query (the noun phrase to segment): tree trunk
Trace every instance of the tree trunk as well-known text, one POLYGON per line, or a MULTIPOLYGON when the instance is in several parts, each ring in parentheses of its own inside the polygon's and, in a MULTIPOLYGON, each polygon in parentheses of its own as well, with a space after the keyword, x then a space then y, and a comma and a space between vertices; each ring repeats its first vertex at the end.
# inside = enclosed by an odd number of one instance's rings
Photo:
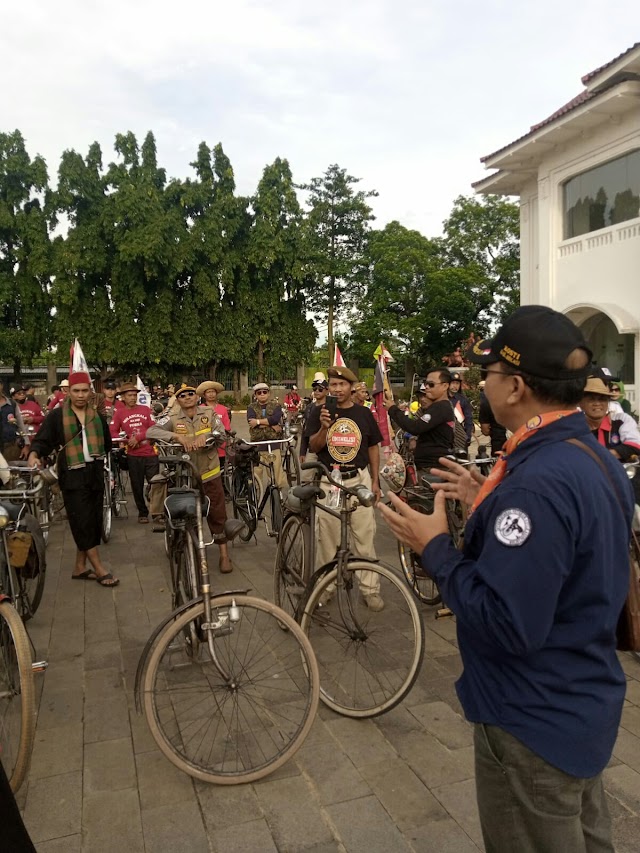
POLYGON ((413 382, 415 371, 415 360, 407 355, 405 362, 405 387, 411 387, 413 382))
POLYGON ((14 373, 14 377, 13 381, 17 384, 21 383, 20 382, 21 376, 21 359, 17 358, 13 361, 14 373))
POLYGON ((334 352, 334 333, 333 329, 334 323, 334 306, 333 301, 334 283, 334 279, 332 276, 331 293, 328 309, 328 324, 327 328, 328 346, 328 356, 329 364, 333 366, 334 352))
POLYGON ((216 359, 209 364, 208 371, 208 377, 210 381, 215 381, 217 368, 217 363, 216 359))
POLYGON ((257 354, 257 377, 259 382, 265 382, 264 365, 264 346, 262 341, 258 339, 257 354))

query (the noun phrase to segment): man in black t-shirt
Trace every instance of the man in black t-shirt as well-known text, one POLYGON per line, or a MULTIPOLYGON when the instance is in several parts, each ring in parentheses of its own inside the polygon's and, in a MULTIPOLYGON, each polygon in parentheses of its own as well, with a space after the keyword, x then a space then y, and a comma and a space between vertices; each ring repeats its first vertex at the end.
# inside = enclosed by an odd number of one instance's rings
MULTIPOLYGON (((309 446, 323 464, 331 470, 337 465, 341 472, 344 485, 352 488, 361 484, 371 488, 380 499, 379 474, 379 447, 382 437, 374 417, 368 408, 354 404, 351 398, 351 386, 358 379, 348 368, 335 366, 328 369, 329 393, 337 397, 336 419, 332 419, 326 406, 313 407, 308 418, 306 430, 310 437, 309 446)), ((350 548, 355 555, 376 560, 374 541, 376 527, 373 507, 359 506, 351 515, 350 548)), ((340 520, 320 510, 316 515, 317 563, 319 567, 333 559, 340 541, 340 520)), ((363 571, 357 573, 361 592, 368 607, 374 612, 384 609, 384 602, 380 594, 378 578, 374 573, 363 571)), ((323 488, 328 494, 331 484, 323 477, 323 488)))
POLYGON ((409 417, 400 410, 391 396, 385 399, 385 406, 388 410, 389 416, 400 427, 410 434, 417 436, 414 458, 416 466, 421 475, 428 474, 428 469, 438 466, 439 457, 448 455, 453 447, 454 425, 454 417, 453 408, 448 396, 451 376, 447 369, 436 369, 429 372, 424 382, 420 387, 420 393, 430 402, 427 411, 420 410, 418 418, 409 417))

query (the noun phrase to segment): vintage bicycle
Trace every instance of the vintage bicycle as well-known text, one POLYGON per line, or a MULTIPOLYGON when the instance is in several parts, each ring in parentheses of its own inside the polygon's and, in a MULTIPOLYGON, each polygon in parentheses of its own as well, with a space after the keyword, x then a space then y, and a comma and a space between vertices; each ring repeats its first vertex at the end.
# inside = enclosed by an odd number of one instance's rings
POLYGON ((20 788, 28 772, 35 735, 35 692, 34 673, 45 671, 47 664, 43 661, 34 663, 31 643, 23 620, 33 617, 41 598, 45 576, 44 542, 37 520, 27 512, 24 499, 25 492, 35 492, 35 488, 22 490, 4 490, 0 495, 0 758, 14 794, 20 788))
POLYGON ((276 557, 274 576, 274 601, 297 620, 311 641, 320 671, 320 698, 330 708, 342 715, 358 718, 373 717, 390 710, 406 697, 418 676, 424 653, 424 628, 417 606, 409 590, 395 568, 378 560, 369 560, 354 555, 348 546, 351 516, 358 506, 374 506, 375 494, 362 485, 351 488, 343 484, 335 484, 340 493, 340 506, 334 509, 324 503, 326 484, 332 483, 328 469, 319 462, 305 462, 301 468, 315 471, 314 483, 293 488, 286 501, 290 511, 284 522, 276 557), (334 559, 315 571, 315 515, 317 511, 326 512, 340 520, 340 539, 334 559), (377 611, 370 609, 360 591, 360 582, 366 579, 369 587, 377 588, 384 602, 384 609, 377 611))
MULTIPOLYGON (((204 539, 204 519, 207 507, 200 479, 187 454, 183 452, 180 464, 191 471, 191 486, 169 487, 165 503, 166 525, 171 529, 170 552, 176 555, 173 602, 178 604, 154 630, 141 656, 136 675, 136 704, 144 712, 152 735, 161 751, 176 766, 198 780, 222 784, 236 784, 256 781, 280 767, 299 749, 311 728, 317 710, 319 691, 319 674, 312 647, 299 625, 286 613, 272 603, 248 595, 246 589, 212 593, 206 550, 211 541, 204 539), (178 549, 192 555, 178 567, 178 549), (193 596, 187 588, 188 576, 195 585, 193 596)), ((172 465, 165 454, 160 461, 172 465)))
MULTIPOLYGON (((234 441, 231 452, 234 458, 234 471, 230 487, 234 517, 243 521, 245 528, 239 537, 244 541, 249 541, 255 533, 259 521, 264 520, 267 535, 277 540, 280 534, 283 516, 282 505, 283 496, 275 480, 273 450, 285 452, 292 444, 292 437, 282 439, 270 439, 265 441, 249 442, 239 438, 234 441), (267 483, 262 487, 256 474, 259 466, 267 470, 267 483), (260 458, 260 452, 266 454, 266 462, 260 458)), ((294 454, 298 467, 299 462, 294 454)))

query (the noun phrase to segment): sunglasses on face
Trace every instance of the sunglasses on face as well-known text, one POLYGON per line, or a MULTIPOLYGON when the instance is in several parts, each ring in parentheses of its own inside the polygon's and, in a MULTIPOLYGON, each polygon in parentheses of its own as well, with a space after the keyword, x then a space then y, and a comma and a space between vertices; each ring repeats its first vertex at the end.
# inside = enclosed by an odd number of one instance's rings
POLYGON ((433 388, 441 384, 445 384, 447 383, 439 382, 427 381, 423 383, 426 388, 433 388))
POLYGON ((269 392, 266 390, 260 390, 256 392, 256 395, 268 394, 269 392))
POLYGON ((178 399, 180 399, 184 397, 188 397, 195 396, 197 392, 191 391, 187 391, 181 393, 177 395, 178 399))
POLYGON ((615 393, 619 393, 621 388, 613 386, 611 390, 615 393))

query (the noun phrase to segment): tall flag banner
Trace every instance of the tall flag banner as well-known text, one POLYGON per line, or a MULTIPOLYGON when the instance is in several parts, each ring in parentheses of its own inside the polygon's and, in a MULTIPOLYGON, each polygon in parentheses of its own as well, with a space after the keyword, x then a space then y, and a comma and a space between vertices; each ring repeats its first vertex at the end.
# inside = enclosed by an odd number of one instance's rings
POLYGON ((340 351, 336 343, 334 346, 334 355, 333 366, 346 367, 346 364, 340 351))
MULTIPOLYGON (((80 344, 76 337, 73 344, 70 349, 70 373, 79 372, 84 372, 91 376, 87 362, 80 344)), ((93 382, 91 379, 91 387, 93 388, 93 382)))
POLYGON ((137 404, 145 406, 151 409, 151 402, 150 395, 144 385, 144 384, 139 375, 136 375, 136 386, 138 391, 137 400, 137 404))
POLYGON ((390 385, 388 380, 387 367, 387 362, 393 360, 390 354, 381 342, 374 354, 376 361, 372 393, 374 398, 374 408, 378 424, 382 437, 382 447, 389 447, 391 444, 391 431, 390 424, 386 408, 384 406, 384 395, 385 391, 390 392, 390 385))

